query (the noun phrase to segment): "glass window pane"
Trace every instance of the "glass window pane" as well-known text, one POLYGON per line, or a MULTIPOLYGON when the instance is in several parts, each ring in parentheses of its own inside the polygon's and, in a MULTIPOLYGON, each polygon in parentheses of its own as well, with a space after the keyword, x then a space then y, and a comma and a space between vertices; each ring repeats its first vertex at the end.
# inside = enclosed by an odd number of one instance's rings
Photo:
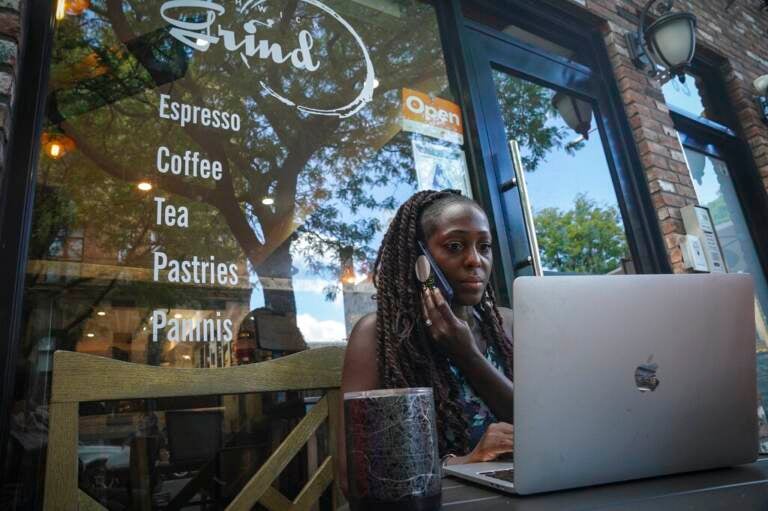
MULTIPOLYGON (((572 99, 561 95, 556 98, 556 91, 515 77, 495 69, 493 75, 507 138, 518 141, 532 211, 544 274, 586 273, 597 274, 632 272, 625 232, 599 132, 590 105, 582 120, 581 134, 568 127, 563 117, 568 107, 573 114, 573 105, 564 105, 572 99), (561 113, 555 105, 561 105, 561 113)), ((580 101, 575 108, 583 111, 587 103, 580 101)))
MULTIPOLYGON (((44 416, 50 389, 50 355, 53 350, 72 350, 136 363, 178 368, 225 367, 267 360, 312 347, 344 343, 358 317, 375 309, 370 271, 383 234, 398 205, 418 189, 440 187, 469 190, 460 111, 448 84, 435 11, 431 3, 415 0, 334 0, 286 2, 109 2, 93 0, 85 10, 70 9, 56 27, 28 262, 18 403, 14 410, 14 439, 29 427, 38 428, 36 442, 15 442, 13 451, 21 480, 39 484, 39 456, 47 435, 44 416)), ((162 425, 164 418, 147 404, 131 409, 132 417, 122 418, 118 407, 104 407, 95 432, 88 441, 124 458, 125 439, 141 431, 145 415, 151 412, 162 425), (107 432, 111 423, 119 425, 120 435, 107 432)), ((254 405, 255 415, 232 415, 224 430, 246 430, 259 420, 269 422, 267 408, 254 405)), ((20 503, 23 508, 42 491, 25 487, 20 503)), ((226 407, 218 396, 215 404, 194 402, 188 408, 226 407)), ((102 465, 91 480, 110 486, 102 465)), ((106 490, 101 494, 117 509, 121 499, 106 490)), ((275 407, 287 397, 274 397, 275 407)))
POLYGON ((687 73, 685 75, 685 82, 681 83, 678 79, 673 79, 663 84, 662 91, 667 105, 678 109, 697 117, 702 117, 716 122, 720 124, 727 125, 725 120, 718 110, 713 102, 708 95, 703 78, 687 73))
MULTIPOLYGON (((768 315, 768 283, 763 272, 738 199, 727 165, 723 160, 686 147, 685 152, 697 197, 700 204, 709 208, 728 271, 736 273, 749 273, 754 277, 756 296, 755 303, 758 362, 758 385, 764 408, 768 408, 768 315)), ((768 431, 761 431, 762 451, 768 452, 768 431)))

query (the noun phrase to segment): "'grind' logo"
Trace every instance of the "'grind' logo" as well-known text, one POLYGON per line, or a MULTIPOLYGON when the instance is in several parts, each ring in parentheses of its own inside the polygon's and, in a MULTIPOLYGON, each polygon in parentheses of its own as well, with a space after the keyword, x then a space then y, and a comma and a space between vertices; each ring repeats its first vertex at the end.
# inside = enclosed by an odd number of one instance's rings
MULTIPOLYGON (((235 31, 216 24, 217 18, 226 12, 226 8, 212 0, 168 0, 159 7, 162 18, 171 25, 170 35, 195 51, 206 52, 211 46, 222 42, 228 51, 237 52, 248 69, 252 58, 270 60, 276 64, 290 63, 297 70, 314 73, 321 65, 312 52, 315 42, 312 33, 307 30, 297 31, 295 48, 286 50, 281 44, 259 36, 259 29, 270 29, 284 22, 281 11, 277 17, 266 17, 266 0, 238 0, 235 7, 244 20, 242 24, 242 32, 239 36, 235 31), (180 11, 185 9, 188 15, 184 16, 180 11)), ((362 55, 365 74, 356 97, 346 104, 333 108, 317 108, 300 104, 273 89, 260 79, 258 84, 266 93, 287 105, 307 114, 333 116, 344 118, 354 115, 372 100, 375 81, 373 65, 366 47, 361 38, 350 24, 332 9, 317 0, 298 0, 319 10, 322 15, 328 16, 337 22, 356 43, 362 55)))

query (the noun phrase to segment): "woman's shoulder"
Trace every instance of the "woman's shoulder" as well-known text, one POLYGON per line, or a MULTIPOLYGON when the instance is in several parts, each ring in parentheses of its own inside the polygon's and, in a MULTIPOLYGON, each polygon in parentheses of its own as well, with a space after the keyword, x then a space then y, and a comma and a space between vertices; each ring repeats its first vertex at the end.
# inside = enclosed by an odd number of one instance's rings
POLYGON ((376 319, 377 315, 375 311, 364 315, 358 319, 354 326, 350 335, 350 340, 357 334, 368 334, 372 333, 375 334, 376 328, 376 319))
POLYGON ((347 351, 350 351, 367 353, 372 351, 375 352, 377 343, 376 334, 376 313, 372 312, 363 316, 357 321, 352 330, 349 337, 347 351))
POLYGON ((360 318, 355 325, 349 337, 345 355, 342 384, 344 392, 375 389, 380 386, 378 374, 376 327, 376 313, 370 313, 360 318))

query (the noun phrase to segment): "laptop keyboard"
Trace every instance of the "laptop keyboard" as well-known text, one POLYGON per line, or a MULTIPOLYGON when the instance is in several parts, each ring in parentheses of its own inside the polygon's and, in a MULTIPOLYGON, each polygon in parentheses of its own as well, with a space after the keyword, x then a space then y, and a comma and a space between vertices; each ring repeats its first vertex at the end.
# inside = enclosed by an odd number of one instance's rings
POLYGON ((478 475, 482 475, 488 477, 497 479, 509 482, 514 484, 514 469, 503 469, 501 470, 490 471, 484 472, 479 472, 478 475))

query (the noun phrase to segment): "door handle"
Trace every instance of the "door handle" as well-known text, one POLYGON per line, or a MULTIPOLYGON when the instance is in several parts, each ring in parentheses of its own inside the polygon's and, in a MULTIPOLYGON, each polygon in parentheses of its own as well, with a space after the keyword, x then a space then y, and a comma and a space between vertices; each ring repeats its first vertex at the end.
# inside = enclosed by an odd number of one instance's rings
POLYGON ((524 222, 529 244, 529 248, 531 255, 526 259, 515 265, 515 270, 528 264, 533 265, 534 275, 538 276, 542 276, 542 270, 538 244, 532 211, 531 207, 524 174, 524 169, 518 142, 515 140, 510 140, 509 145, 514 171, 516 177, 508 181, 502 185, 502 191, 506 191, 503 187, 509 183, 512 183, 508 190, 517 185, 519 190, 523 212, 524 222))

